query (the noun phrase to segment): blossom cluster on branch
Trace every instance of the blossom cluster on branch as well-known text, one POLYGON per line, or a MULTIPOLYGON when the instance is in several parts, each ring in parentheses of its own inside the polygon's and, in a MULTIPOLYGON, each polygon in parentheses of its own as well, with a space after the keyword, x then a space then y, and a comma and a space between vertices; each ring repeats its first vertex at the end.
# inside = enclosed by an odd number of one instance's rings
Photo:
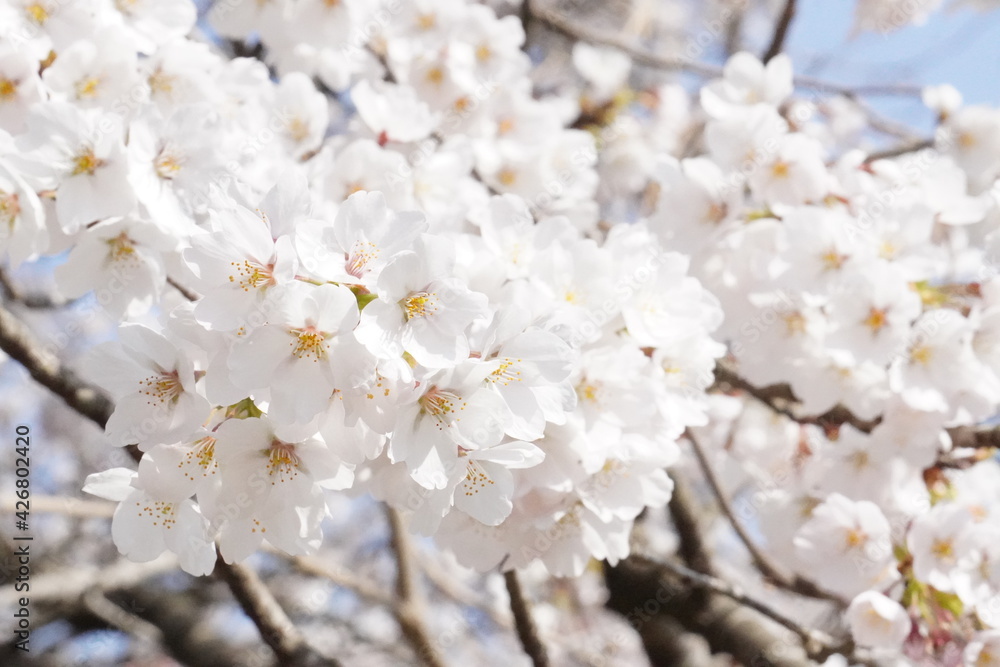
MULTIPOLYGON (((476 570, 520 568, 539 560, 555 576, 579 575, 592 558, 614 563, 628 555, 632 524, 644 509, 668 503, 685 433, 698 437, 731 486, 747 485, 766 554, 845 604, 844 619, 859 646, 916 659, 962 648, 968 665, 990 665, 1000 651, 1000 469, 985 447, 952 446, 952 433, 988 422, 1000 404, 1000 284, 994 263, 999 251, 1000 111, 963 104, 951 87, 927 88, 923 99, 939 118, 931 146, 882 158, 867 149, 867 110, 848 96, 796 97, 791 59, 738 53, 697 94, 665 81, 632 88, 634 63, 627 53, 582 42, 573 47, 570 75, 547 88, 538 87, 521 19, 466 0, 215 2, 207 18, 216 38, 205 38, 190 0, 115 2, 4 0, 0 4, 0 227, 3 253, 11 266, 62 253, 54 278, 65 297, 92 296, 120 326, 117 340, 96 345, 77 369, 115 400, 105 433, 112 445, 140 447, 139 470, 116 468, 89 476, 85 491, 118 502, 111 535, 125 556, 147 562, 169 549, 193 575, 212 572, 218 550, 228 563, 244 560, 265 542, 290 554, 307 554, 320 546, 328 491, 372 495, 405 513, 411 526, 476 570), (229 55, 219 46, 257 43, 256 57, 229 55), (716 364, 742 379, 727 390, 716 364)), ((858 2, 858 27, 883 22, 892 3, 858 2)))

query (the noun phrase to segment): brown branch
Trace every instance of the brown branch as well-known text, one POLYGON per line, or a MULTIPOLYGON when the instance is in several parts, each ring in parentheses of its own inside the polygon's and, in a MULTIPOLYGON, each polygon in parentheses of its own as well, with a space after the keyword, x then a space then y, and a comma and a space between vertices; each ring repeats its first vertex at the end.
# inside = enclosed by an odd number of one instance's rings
POLYGON ((910 141, 889 149, 874 152, 870 154, 865 158, 864 163, 869 164, 877 160, 896 158, 907 154, 921 151, 928 148, 932 148, 935 144, 934 139, 924 139, 916 142, 910 141))
POLYGON ((796 414, 787 404, 799 402, 787 385, 780 384, 762 388, 755 386, 724 365, 717 364, 715 370, 716 383, 727 385, 731 388, 745 392, 777 414, 784 416, 797 423, 820 426, 826 430, 838 427, 846 423, 865 433, 869 433, 880 423, 881 419, 865 420, 858 417, 845 407, 838 405, 820 415, 805 416, 796 414))
POLYGON ((694 509, 695 505, 692 499, 691 492, 685 479, 674 473, 674 488, 668 507, 674 526, 679 538, 678 554, 687 565, 697 571, 707 574, 714 574, 709 550, 706 544, 694 509))
POLYGON ((709 486, 722 511, 750 554, 754 564, 766 579, 776 585, 804 596, 836 602, 843 607, 847 607, 847 601, 836 595, 820 589, 813 582, 798 575, 790 576, 782 572, 758 547, 737 518, 729 500, 711 466, 701 445, 696 437, 689 430, 686 435, 709 486))
POLYGON ((690 584, 725 596, 742 605, 758 612, 790 630, 799 636, 811 657, 815 657, 821 654, 828 655, 836 650, 834 639, 825 633, 803 627, 802 625, 742 592, 739 588, 719 578, 696 571, 677 563, 665 561, 658 563, 660 567, 690 584))
MULTIPOLYGON (((376 603, 391 607, 394 603, 394 599, 374 582, 359 576, 346 569, 329 563, 324 559, 317 556, 296 556, 291 558, 291 562, 296 569, 305 574, 322 577, 341 587, 348 589, 358 595, 376 603)), ((271 553, 286 555, 275 548, 270 548, 271 553)))
POLYGON ((979 428, 971 426, 961 426, 947 429, 947 431, 952 440, 952 444, 953 448, 989 449, 1000 447, 1000 427, 996 426, 992 426, 987 428, 979 428))
POLYGON ((680 57, 662 56, 642 49, 616 34, 596 31, 582 25, 551 8, 539 6, 538 0, 525 0, 525 12, 537 22, 571 39, 616 48, 627 54, 634 62, 659 69, 671 71, 687 71, 708 77, 715 77, 723 75, 721 67, 680 57))
POLYGON ((788 32, 796 11, 796 0, 786 0, 784 8, 777 22, 771 42, 762 59, 762 62, 766 63, 782 52, 788 32))
POLYGON ((241 607, 257 627, 263 640, 271 647, 281 665, 309 667, 336 666, 341 663, 332 658, 322 655, 309 645, 302 634, 292 623, 266 586, 251 568, 241 564, 228 564, 220 555, 216 561, 215 574, 226 582, 241 607))
POLYGON ((740 45, 744 19, 746 12, 746 6, 741 2, 733 3, 731 19, 726 24, 725 49, 728 57, 741 50, 740 45))
POLYGON ((0 290, 7 301, 15 301, 28 308, 35 309, 55 309, 65 307, 73 303, 73 300, 56 299, 50 296, 42 294, 25 294, 14 284, 5 270, 0 269, 0 290))
POLYGON ((488 615, 495 625, 500 628, 508 629, 513 626, 510 617, 502 613, 492 605, 487 602, 475 591, 458 581, 436 561, 422 555, 418 553, 417 560, 423 574, 427 579, 440 593, 461 605, 476 608, 488 615))
POLYGON ((113 411, 112 403, 100 390, 85 383, 70 370, 64 367, 56 356, 41 348, 35 342, 37 338, 25 324, 8 310, 0 306, 0 348, 27 370, 33 379, 60 397, 73 409, 103 428, 113 411))
POLYGON ((531 660, 534 667, 546 667, 550 664, 547 651, 539 636, 537 629, 531 614, 530 605, 523 593, 516 571, 512 569, 504 572, 504 579, 510 599, 510 605, 513 616, 518 637, 525 652, 531 660))
POLYGON ((403 634, 413 649, 421 663, 433 667, 444 667, 445 664, 429 634, 424 623, 425 613, 425 606, 417 588, 415 560, 410 540, 401 516, 397 510, 387 506, 386 511, 391 533, 391 545, 394 552, 397 566, 396 591, 396 599, 392 609, 403 634))
MULTIPOLYGON (((642 634, 647 651, 652 644, 645 636, 661 630, 660 620, 665 617, 675 620, 688 631, 703 637, 714 653, 728 653, 738 664, 777 667, 813 667, 814 663, 807 657, 798 642, 783 638, 760 613, 712 589, 694 585, 654 562, 634 554, 613 567, 605 565, 605 579, 609 592, 608 607, 624 616, 627 621, 642 634)), ((650 658, 653 665, 667 665, 664 655, 652 654, 650 658)))
MULTIPOLYGON (((31 601, 41 605, 59 604, 67 605, 82 598, 87 591, 97 587, 104 591, 132 587, 154 576, 176 570, 178 563, 177 557, 173 554, 164 554, 152 561, 144 563, 135 563, 123 558, 113 563, 105 564, 101 567, 82 565, 76 565, 57 570, 32 575, 31 584, 31 601)), ((0 606, 13 605, 20 595, 11 587, 5 587, 0 593, 0 606)))
POLYGON ((157 626, 143 619, 108 599, 100 587, 94 587, 85 592, 81 599, 83 606, 92 614, 106 623, 111 627, 115 628, 140 640, 156 644, 163 644, 163 634, 157 626))

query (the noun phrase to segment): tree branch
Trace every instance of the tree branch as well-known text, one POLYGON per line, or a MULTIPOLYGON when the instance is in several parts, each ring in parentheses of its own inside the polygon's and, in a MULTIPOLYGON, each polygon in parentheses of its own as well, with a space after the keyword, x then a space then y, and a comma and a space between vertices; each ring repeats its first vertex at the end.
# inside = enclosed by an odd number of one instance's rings
POLYGON ((678 556, 693 569, 706 574, 714 574, 714 569, 711 562, 711 557, 694 511, 694 503, 691 497, 691 492, 685 479, 675 474, 673 474, 674 488, 668 507, 673 523, 679 537, 678 556))
POLYGON ((761 388, 755 386, 722 364, 717 364, 715 370, 716 382, 744 392, 766 406, 774 412, 800 424, 816 425, 825 428, 838 427, 845 423, 865 433, 869 433, 880 423, 881 419, 865 420, 858 417, 842 406, 837 406, 820 415, 808 416, 798 415, 784 404, 798 402, 788 385, 777 385, 761 388))
POLYGON ((173 287, 187 300, 193 302, 199 300, 200 296, 194 292, 180 284, 174 278, 167 276, 166 282, 173 287))
POLYGON ((434 667, 444 667, 445 663, 441 657, 424 624, 425 608, 417 587, 415 561, 411 543, 400 513, 394 508, 386 506, 386 513, 390 528, 392 548, 394 552, 397 566, 396 591, 396 599, 392 609, 403 634, 413 649, 421 663, 434 667))
POLYGON ((640 49, 626 39, 612 33, 599 32, 580 25, 554 9, 539 6, 538 0, 525 0, 525 12, 530 18, 571 39, 616 48, 627 54, 634 62, 659 69, 671 71, 687 71, 708 77, 717 77, 723 75, 721 67, 680 57, 663 56, 640 49))
POLYGON ((537 628, 532 617, 529 603, 523 593, 516 571, 512 569, 504 572, 504 579, 510 599, 510 605, 513 616, 518 637, 525 652, 531 660, 534 667, 547 667, 549 663, 547 651, 538 634, 537 628))
POLYGON ((23 366, 36 381, 60 397, 72 408, 103 428, 114 409, 111 402, 101 391, 89 385, 80 379, 71 371, 63 366, 56 356, 41 348, 35 343, 36 337, 26 325, 8 310, 0 306, 0 348, 23 366))
POLYGON ((28 308, 37 309, 51 309, 62 308, 72 303, 72 301, 64 300, 57 300, 47 295, 41 294, 25 294, 14 284, 5 270, 0 269, 0 290, 3 294, 5 299, 11 301, 15 301, 28 308))
POLYGON ((792 21, 796 11, 796 0, 787 0, 776 25, 771 42, 762 59, 765 64, 782 51, 792 21))
POLYGON ((800 637, 810 656, 834 651, 834 639, 825 633, 809 629, 744 593, 737 587, 719 578, 701 573, 676 563, 665 561, 658 563, 660 567, 688 583, 725 596, 742 605, 758 612, 790 630, 800 637))
MULTIPOLYGON (((608 607, 621 614, 643 635, 664 616, 677 620, 686 630, 704 637, 714 653, 729 653, 739 664, 781 667, 813 667, 799 643, 776 633, 761 614, 712 589, 701 586, 692 586, 690 582, 648 559, 633 554, 613 567, 605 565, 605 577, 609 592, 608 607)), ((650 655, 653 665, 666 665, 659 655, 650 655)))
POLYGON ((783 588, 808 597, 833 601, 846 608, 847 602, 838 596, 818 588, 814 583, 798 575, 790 576, 780 571, 760 549, 746 531, 737 517, 697 438, 689 430, 686 434, 708 484, 722 511, 750 554, 754 564, 766 579, 783 588))
MULTIPOLYGON (((539 0, 525 0, 526 10, 535 21, 571 39, 616 48, 627 54, 634 62, 646 66, 667 71, 684 71, 710 78, 722 77, 723 67, 678 56, 663 56, 646 50, 615 34, 599 31, 583 26, 551 8, 539 6, 539 0)), ((923 88, 918 85, 892 84, 873 84, 852 86, 830 82, 812 77, 797 75, 793 81, 797 87, 844 95, 853 99, 859 96, 899 96, 920 98, 923 88)))
POLYGON ((100 587, 94 587, 84 593, 81 599, 83 605, 91 613, 112 627, 141 640, 155 644, 163 644, 163 635, 158 627, 123 608, 106 597, 100 587))
POLYGON ((895 147, 881 151, 877 151, 870 154, 865 158, 864 163, 869 164, 877 160, 896 158, 911 153, 917 152, 934 146, 934 139, 930 138, 914 142, 913 141, 907 142, 895 147))
MULTIPOLYGON (((336 566, 317 556, 295 556, 290 560, 294 567, 302 573, 327 579, 336 585, 345 588, 366 599, 389 607, 393 606, 395 602, 391 596, 374 582, 359 576, 343 568, 336 566)), ((275 549, 269 549, 274 553, 282 553, 275 549)))
POLYGON ((225 581, 242 608, 258 628, 262 638, 274 652, 280 665, 311 667, 325 666, 330 667, 340 665, 335 659, 322 655, 307 643, 304 637, 293 624, 267 588, 253 570, 244 565, 226 563, 220 554, 216 563, 215 574, 225 581))

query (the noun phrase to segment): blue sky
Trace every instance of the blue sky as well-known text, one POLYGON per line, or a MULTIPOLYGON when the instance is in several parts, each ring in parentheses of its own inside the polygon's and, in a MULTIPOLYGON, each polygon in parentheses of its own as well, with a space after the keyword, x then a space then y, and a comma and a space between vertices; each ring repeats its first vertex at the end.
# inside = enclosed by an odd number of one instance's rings
MULTIPOLYGON (((847 84, 865 83, 952 84, 962 93, 966 104, 986 104, 1000 107, 1000 10, 986 13, 965 9, 953 11, 939 10, 922 26, 907 27, 885 35, 877 33, 851 34, 855 0, 799 0, 799 7, 785 49, 793 59, 796 72, 847 84)), ((879 110, 917 126, 928 127, 930 116, 920 112, 918 103, 882 98, 869 98, 879 110)))

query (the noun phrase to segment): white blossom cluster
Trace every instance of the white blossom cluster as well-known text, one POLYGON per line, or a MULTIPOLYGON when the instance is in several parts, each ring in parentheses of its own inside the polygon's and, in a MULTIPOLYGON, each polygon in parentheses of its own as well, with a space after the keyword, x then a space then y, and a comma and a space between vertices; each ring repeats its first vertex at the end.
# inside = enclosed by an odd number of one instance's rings
MULTIPOLYGON (((319 548, 328 490, 371 494, 408 514, 410 525, 477 570, 522 567, 538 559, 554 575, 578 575, 592 558, 615 562, 628 554, 631 525, 644 508, 667 504, 684 432, 696 433, 737 483, 748 482, 766 552, 850 604, 844 617, 858 645, 916 659, 952 643, 977 667, 1000 661, 1000 469, 995 460, 952 445, 952 435, 991 419, 1000 405, 1000 283, 994 263, 999 251, 1000 111, 963 104, 951 87, 929 88, 923 98, 940 120, 933 148, 878 160, 859 148, 868 118, 849 98, 794 99, 791 60, 738 54, 693 98, 676 83, 629 89, 632 61, 620 52, 578 43, 571 56, 576 72, 550 89, 537 89, 520 19, 465 0, 215 2, 207 18, 216 38, 204 37, 191 0, 0 0, 0 248, 11 266, 62 253, 55 280, 68 298, 90 293, 120 325, 118 339, 95 347, 78 369, 115 399, 107 439, 143 451, 137 472, 120 467, 90 476, 84 490, 119 503, 111 530, 122 553, 141 562, 173 550, 188 573, 208 574, 219 550, 228 562, 243 560, 265 542, 293 555, 319 548), (784 387, 802 418, 794 422, 746 395, 711 392, 717 360, 756 388, 784 387), (216 43, 259 38, 264 59, 225 56, 216 43)), ((859 17, 893 4, 860 1, 859 17)))
POLYGON ((705 422, 703 392, 722 346, 709 337, 723 317, 717 301, 687 274, 687 259, 664 249, 644 226, 622 227, 605 239, 590 238, 597 219, 593 137, 567 128, 551 102, 533 100, 520 22, 463 2, 389 5, 380 9, 324 2, 215 4, 213 19, 224 35, 259 29, 279 72, 297 66, 275 82, 259 59, 226 59, 208 45, 187 38, 196 15, 190 2, 114 4, 7 4, 4 10, 21 22, 5 36, 3 159, 6 249, 12 263, 70 249, 55 278, 68 297, 93 291, 109 313, 123 321, 118 341, 101 344, 80 365, 81 374, 110 392, 116 406, 105 431, 113 445, 137 444, 144 453, 137 472, 121 468, 92 476, 86 490, 119 502, 112 537, 126 556, 143 561, 172 549, 192 574, 212 571, 217 540, 224 559, 241 561, 265 541, 294 555, 319 546, 327 489, 367 491, 412 515, 411 526, 450 547, 461 561, 482 569, 541 560, 556 574, 578 574, 591 557, 617 559, 627 555, 630 523, 646 505, 664 505, 673 487, 663 468, 677 458, 676 440, 687 426, 705 422), (315 88, 311 74, 335 91, 349 91, 353 115, 315 88), (168 283, 168 278, 199 296, 188 302, 168 283))

